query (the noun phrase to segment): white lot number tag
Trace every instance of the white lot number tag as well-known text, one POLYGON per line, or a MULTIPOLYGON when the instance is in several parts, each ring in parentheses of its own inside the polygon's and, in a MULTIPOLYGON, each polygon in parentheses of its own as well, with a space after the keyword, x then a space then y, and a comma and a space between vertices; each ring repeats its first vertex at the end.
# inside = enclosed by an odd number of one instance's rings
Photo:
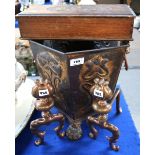
POLYGON ((70 60, 70 66, 72 66, 79 65, 84 63, 84 57, 81 58, 73 59, 70 60))
POLYGON ((48 89, 44 89, 46 90, 39 90, 39 96, 42 96, 40 97, 44 96, 49 95, 49 93, 48 89))
POLYGON ((103 98, 103 92, 99 90, 95 89, 94 92, 94 96, 100 97, 103 98))

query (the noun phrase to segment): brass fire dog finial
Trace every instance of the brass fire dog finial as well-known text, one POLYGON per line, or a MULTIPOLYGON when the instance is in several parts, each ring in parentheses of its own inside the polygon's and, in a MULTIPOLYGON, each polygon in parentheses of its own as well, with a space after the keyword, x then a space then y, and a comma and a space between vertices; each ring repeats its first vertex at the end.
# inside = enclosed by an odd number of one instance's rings
POLYGON ((89 134, 90 137, 95 139, 98 133, 96 129, 93 126, 93 124, 98 125, 102 128, 104 128, 112 132, 112 137, 107 137, 108 141, 109 139, 109 144, 112 149, 116 151, 118 151, 120 147, 114 144, 117 140, 119 137, 119 131, 117 127, 109 123, 108 124, 107 118, 108 120, 108 114, 111 110, 113 103, 113 102, 116 97, 116 105, 117 113, 121 113, 121 109, 119 103, 120 93, 120 89, 116 89, 115 93, 113 95, 113 93, 109 86, 109 81, 105 81, 104 78, 100 80, 97 77, 94 81, 94 85, 90 88, 90 93, 92 94, 93 100, 92 107, 94 111, 98 114, 99 114, 98 117, 88 116, 88 120, 87 121, 91 131, 89 134))
POLYGON ((35 84, 36 84, 32 89, 32 95, 36 98, 35 105, 36 110, 41 111, 42 118, 37 119, 31 122, 30 127, 30 131, 31 129, 32 134, 36 135, 39 139, 35 141, 36 146, 37 145, 40 145, 44 140, 45 131, 40 131, 38 128, 42 125, 47 125, 50 123, 55 122, 53 121, 58 121, 60 125, 54 129, 59 137, 64 137, 65 133, 66 132, 60 132, 63 127, 64 123, 64 117, 63 115, 59 113, 60 114, 52 114, 50 110, 54 105, 54 102, 52 97, 53 93, 53 88, 46 79, 45 81, 42 80, 36 80, 35 84))

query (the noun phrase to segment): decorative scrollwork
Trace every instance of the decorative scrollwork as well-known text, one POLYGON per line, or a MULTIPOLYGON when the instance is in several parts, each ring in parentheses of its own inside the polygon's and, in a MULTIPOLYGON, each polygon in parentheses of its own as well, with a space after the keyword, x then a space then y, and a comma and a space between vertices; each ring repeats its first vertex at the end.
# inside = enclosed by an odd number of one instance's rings
POLYGON ((36 60, 36 64, 40 72, 41 76, 44 80, 47 79, 49 79, 48 80, 52 86, 53 86, 54 90, 53 96, 56 102, 56 104, 58 104, 65 109, 67 109, 66 106, 63 101, 64 101, 64 97, 60 90, 61 86, 61 85, 63 82, 64 77, 63 77, 66 71, 63 70, 65 70, 63 64, 57 56, 49 52, 42 52, 38 54, 37 55, 36 60), (60 104, 61 102, 61 106, 60 104))
POLYGON ((108 66, 107 66, 109 62, 109 59, 102 57, 104 56, 97 55, 92 58, 88 60, 83 64, 79 77, 81 85, 81 86, 84 90, 89 91, 91 86, 93 85, 94 81, 95 78, 102 79, 103 77, 108 80, 109 80, 109 73, 110 73, 108 69, 108 66))
POLYGON ((43 76, 43 79, 48 79, 51 84, 54 88, 54 93, 58 93, 59 91, 59 85, 61 82, 62 68, 60 62, 60 60, 58 58, 51 54, 47 52, 43 52, 39 54, 38 53, 36 60, 37 67, 38 67, 41 73, 41 76, 43 76))
POLYGON ((105 137, 109 140, 109 144, 112 149, 116 151, 120 150, 119 149, 119 146, 115 145, 115 144, 119 137, 119 131, 117 127, 107 122, 107 118, 106 115, 101 115, 103 116, 98 116, 97 118, 90 116, 88 117, 88 121, 87 121, 91 131, 89 134, 90 138, 92 138, 96 139, 97 135, 98 135, 98 131, 95 129, 93 125, 98 125, 102 128, 109 130, 112 134, 112 137, 107 137, 109 136, 105 137), (103 118, 104 116, 104 120, 103 118))

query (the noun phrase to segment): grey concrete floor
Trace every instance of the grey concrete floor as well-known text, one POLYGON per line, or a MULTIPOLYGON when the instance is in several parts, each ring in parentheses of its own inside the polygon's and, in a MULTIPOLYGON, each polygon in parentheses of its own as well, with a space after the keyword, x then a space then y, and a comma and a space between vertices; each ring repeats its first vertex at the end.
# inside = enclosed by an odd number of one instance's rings
POLYGON ((130 52, 127 56, 128 61, 129 65, 129 70, 127 71, 124 69, 121 70, 118 82, 119 83, 125 98, 127 103, 136 127, 138 132, 140 132, 140 32, 136 29, 134 29, 133 32, 133 37, 134 41, 131 42, 130 47, 130 52))
POLYGON ((140 78, 140 70, 138 69, 129 69, 128 71, 124 70, 121 71, 118 82, 120 85, 121 89, 123 93, 127 104, 131 113, 131 115, 134 121, 137 131, 140 132, 140 98, 140 88, 139 84, 140 78))

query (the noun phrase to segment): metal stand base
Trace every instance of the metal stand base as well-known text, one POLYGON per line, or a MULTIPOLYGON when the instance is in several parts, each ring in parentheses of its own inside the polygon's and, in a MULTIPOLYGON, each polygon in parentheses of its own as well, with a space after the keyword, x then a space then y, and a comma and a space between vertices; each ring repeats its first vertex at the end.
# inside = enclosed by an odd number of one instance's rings
POLYGON ((73 124, 69 125, 69 126, 66 132, 66 136, 71 140, 79 140, 82 136, 82 132, 83 134, 81 127, 81 122, 74 122, 73 124))

